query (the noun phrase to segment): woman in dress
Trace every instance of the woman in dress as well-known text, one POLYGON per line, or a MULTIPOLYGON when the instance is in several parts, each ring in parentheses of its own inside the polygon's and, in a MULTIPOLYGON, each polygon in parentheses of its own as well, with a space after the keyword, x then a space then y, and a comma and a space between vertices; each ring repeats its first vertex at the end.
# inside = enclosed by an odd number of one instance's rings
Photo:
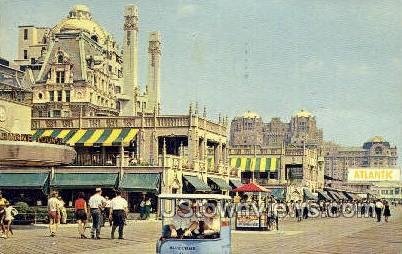
POLYGON ((78 225, 78 231, 81 239, 82 238, 88 238, 85 236, 85 232, 87 220, 87 215, 88 213, 87 208, 87 204, 84 198, 84 194, 83 192, 79 192, 76 200, 75 201, 75 215, 78 225))
POLYGON ((388 217, 389 217, 391 216, 389 202, 387 201, 386 200, 384 208, 384 212, 385 222, 388 222, 388 217))

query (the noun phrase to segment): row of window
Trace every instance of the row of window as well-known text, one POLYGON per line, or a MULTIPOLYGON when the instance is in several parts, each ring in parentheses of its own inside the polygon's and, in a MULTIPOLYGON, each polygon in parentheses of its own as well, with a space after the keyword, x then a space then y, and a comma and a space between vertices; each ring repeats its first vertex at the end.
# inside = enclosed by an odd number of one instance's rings
MULTIPOLYGON (((49 101, 53 101, 62 102, 63 100, 63 91, 61 90, 55 91, 49 91, 49 101)), ((71 95, 69 90, 66 90, 65 93, 65 98, 64 102, 70 102, 71 98, 71 95)), ((42 99, 43 96, 40 92, 38 95, 39 99, 42 99)))

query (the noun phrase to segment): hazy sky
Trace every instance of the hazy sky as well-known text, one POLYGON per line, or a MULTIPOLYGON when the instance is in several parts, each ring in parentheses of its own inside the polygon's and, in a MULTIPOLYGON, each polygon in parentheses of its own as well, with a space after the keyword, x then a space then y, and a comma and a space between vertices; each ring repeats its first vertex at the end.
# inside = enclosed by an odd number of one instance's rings
POLYGON ((95 20, 106 28, 118 42, 122 43, 123 9, 126 4, 138 4, 140 16, 140 61, 139 79, 143 85, 146 78, 146 52, 148 33, 158 29, 161 33, 163 42, 161 79, 162 107, 163 113, 185 113, 190 102, 198 101, 201 109, 206 104, 209 117, 217 118, 218 113, 227 114, 230 118, 248 110, 257 111, 267 122, 271 117, 278 116, 285 120, 302 107, 316 115, 319 126, 324 129, 324 138, 348 145, 358 146, 372 136, 381 135, 397 146, 402 153, 402 1, 261 1, 159 1, 10 1, 0 0, 0 55, 13 60, 16 55, 17 25, 53 26, 66 15, 76 2, 88 5, 95 20))

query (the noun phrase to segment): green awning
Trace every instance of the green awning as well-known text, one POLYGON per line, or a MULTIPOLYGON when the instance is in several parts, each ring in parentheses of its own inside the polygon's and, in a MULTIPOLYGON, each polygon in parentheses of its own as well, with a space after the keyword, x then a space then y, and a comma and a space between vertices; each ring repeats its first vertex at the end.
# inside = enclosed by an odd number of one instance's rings
POLYGON ((339 199, 339 197, 335 191, 331 191, 329 190, 327 191, 329 195, 334 201, 338 201, 339 199))
POLYGON ((338 190, 337 194, 340 198, 342 200, 348 200, 349 198, 344 195, 343 192, 339 191, 338 190))
POLYGON ((317 196, 313 195, 313 194, 309 189, 305 188, 304 191, 304 198, 307 200, 317 200, 317 196))
POLYGON ((215 183, 219 188, 219 189, 224 190, 230 190, 232 189, 228 183, 226 183, 226 181, 224 179, 212 177, 208 177, 211 181, 215 183))
POLYGON ((3 172, 1 173, 0 174, 0 189, 40 189, 44 190, 47 186, 49 173, 13 173, 3 172))
POLYGON ((183 178, 190 184, 195 188, 195 191, 200 192, 210 192, 211 190, 211 188, 205 183, 197 177, 195 176, 189 176, 183 175, 183 178))
POLYGON ((318 199, 321 200, 328 201, 332 201, 332 198, 328 196, 328 194, 324 191, 318 191, 318 199))
POLYGON ((242 184, 240 180, 234 179, 230 179, 229 182, 236 188, 241 186, 242 184))
POLYGON ((158 173, 128 173, 124 174, 122 179, 119 184, 119 188, 125 191, 134 192, 150 192, 159 193, 160 187, 160 174, 158 173))
POLYGON ((117 173, 56 173, 53 178, 50 182, 50 187, 58 189, 70 189, 93 188, 98 188, 96 187, 105 188, 113 188, 116 186, 118 175, 117 173))
POLYGON ((272 189, 271 195, 274 196, 275 199, 278 200, 282 201, 285 200, 285 192, 284 188, 276 188, 272 189))

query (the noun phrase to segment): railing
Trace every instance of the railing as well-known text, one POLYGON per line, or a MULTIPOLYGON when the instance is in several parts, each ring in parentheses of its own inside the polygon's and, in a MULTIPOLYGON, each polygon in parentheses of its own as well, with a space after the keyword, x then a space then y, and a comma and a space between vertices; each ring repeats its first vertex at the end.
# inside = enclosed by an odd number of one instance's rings
POLYGON ((100 154, 78 154, 76 158, 76 159, 72 165, 77 166, 116 166, 117 164, 117 160, 116 158, 121 155, 117 153, 115 154, 111 154, 109 153, 104 155, 100 154))
MULTIPOLYGON (((105 117, 101 116, 95 117, 84 117, 80 118, 76 117, 54 118, 32 117, 32 129, 67 128, 121 128, 132 127, 136 128, 171 127, 181 127, 190 128, 190 117, 187 115, 177 115, 161 116, 146 115, 142 116, 127 116, 105 117)), ((204 123, 198 127, 203 129, 226 136, 226 127, 222 125, 203 119, 204 123)))

